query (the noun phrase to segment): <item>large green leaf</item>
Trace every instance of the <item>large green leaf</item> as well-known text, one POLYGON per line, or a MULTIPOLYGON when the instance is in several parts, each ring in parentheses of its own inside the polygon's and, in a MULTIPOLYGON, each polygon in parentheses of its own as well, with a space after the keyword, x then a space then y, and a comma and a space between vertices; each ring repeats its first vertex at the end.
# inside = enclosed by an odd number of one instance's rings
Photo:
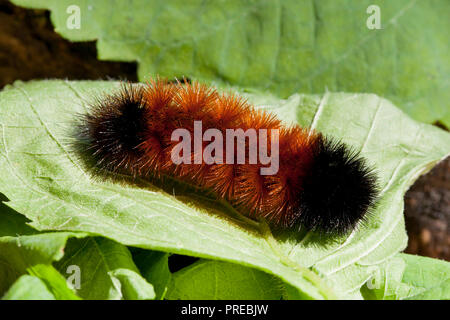
POLYGON ((386 100, 370 94, 327 93, 322 96, 294 94, 285 100, 255 92, 244 93, 248 99, 274 112, 283 120, 309 126, 342 139, 359 150, 377 169, 380 180, 381 196, 376 208, 368 221, 348 236, 327 241, 314 233, 278 233, 273 235, 264 223, 255 228, 238 223, 225 214, 226 209, 218 205, 192 201, 192 197, 174 196, 174 189, 168 193, 142 180, 140 187, 93 180, 68 147, 74 117, 87 109, 87 101, 97 94, 118 88, 118 82, 96 82, 38 81, 25 84, 19 82, 0 93, 0 123, 2 136, 0 140, 0 189, 10 200, 9 205, 32 220, 32 226, 40 230, 60 230, 83 231, 105 236, 125 245, 228 261, 258 269, 278 277, 294 288, 289 296, 293 298, 319 298, 344 297, 361 298, 360 288, 373 274, 372 266, 382 263, 406 247, 403 213, 403 194, 412 182, 450 152, 450 135, 440 129, 413 121, 386 100))
POLYGON ((260 271, 230 263, 217 261, 201 260, 173 274, 171 285, 167 295, 167 299, 196 300, 209 300, 213 299, 220 300, 280 300, 283 293, 283 285, 274 277, 260 271))
POLYGON ((139 62, 138 74, 141 81, 156 73, 171 77, 185 75, 203 80, 215 80, 245 87, 264 88, 284 97, 296 92, 321 93, 325 91, 372 92, 389 99, 416 119, 427 122, 441 121, 450 127, 450 98, 449 81, 450 67, 448 39, 450 4, 447 0, 418 1, 414 0, 290 0, 274 1, 270 0, 184 1, 148 0, 116 1, 113 6, 109 0, 13 0, 17 5, 50 9, 55 30, 68 39, 75 41, 97 40, 98 56, 103 59, 139 62), (369 15, 366 9, 371 5, 378 5, 381 13, 381 30, 370 30, 366 25, 369 15), (80 7, 80 28, 70 29, 74 11, 67 10, 72 4, 80 7))

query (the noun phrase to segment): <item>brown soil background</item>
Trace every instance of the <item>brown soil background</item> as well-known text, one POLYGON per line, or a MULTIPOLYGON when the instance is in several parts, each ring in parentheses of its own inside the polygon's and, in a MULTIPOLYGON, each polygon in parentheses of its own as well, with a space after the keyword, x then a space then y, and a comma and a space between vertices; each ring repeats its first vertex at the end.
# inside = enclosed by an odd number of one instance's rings
MULTIPOLYGON (((137 82, 136 63, 107 62, 97 60, 95 42, 71 43, 64 39, 53 31, 53 27, 49 19, 49 12, 42 10, 30 10, 17 7, 4 0, 0 0, 0 89, 16 80, 26 80, 46 78, 81 79, 125 79, 137 82)), ((443 259, 450 261, 450 157, 437 166, 429 173, 421 177, 411 188, 405 196, 405 215, 409 241, 406 252, 416 254, 443 259)))

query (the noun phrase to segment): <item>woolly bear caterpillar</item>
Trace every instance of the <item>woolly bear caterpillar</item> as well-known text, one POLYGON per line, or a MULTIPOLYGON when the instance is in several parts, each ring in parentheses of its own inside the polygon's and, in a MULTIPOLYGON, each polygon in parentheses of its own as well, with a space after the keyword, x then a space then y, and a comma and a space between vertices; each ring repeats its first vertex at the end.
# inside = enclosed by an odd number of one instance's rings
POLYGON ((344 233, 354 228, 364 217, 377 196, 376 177, 363 158, 343 143, 297 125, 286 127, 271 113, 256 109, 239 96, 219 93, 214 89, 196 82, 174 83, 156 79, 143 86, 135 85, 123 85, 120 90, 97 99, 88 113, 83 116, 77 129, 77 149, 90 164, 91 168, 97 172, 123 173, 135 177, 158 177, 162 174, 173 176, 188 183, 213 191, 219 198, 227 201, 249 218, 264 218, 274 225, 288 228, 299 225, 325 233, 344 233), (227 137, 231 129, 245 136, 233 137, 234 144, 218 143, 219 136, 227 137), (262 173, 271 164, 267 161, 277 151, 276 170, 269 174, 262 173), (180 131, 195 136, 180 148, 180 131), (253 153, 266 145, 266 162, 262 161, 264 153, 253 153), (174 155, 178 154, 183 161, 174 161, 174 155), (202 158, 206 153, 209 157, 209 162, 202 158), (246 132, 256 132, 256 137, 251 135, 246 132), (202 140, 195 138, 200 134, 202 140), (263 132, 270 133, 264 137, 263 132))

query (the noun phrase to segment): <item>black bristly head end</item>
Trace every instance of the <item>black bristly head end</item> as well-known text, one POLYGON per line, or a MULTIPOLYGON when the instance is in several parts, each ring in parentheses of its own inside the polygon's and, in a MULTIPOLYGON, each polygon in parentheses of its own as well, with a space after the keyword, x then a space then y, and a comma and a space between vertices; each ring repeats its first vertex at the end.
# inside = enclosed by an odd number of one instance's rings
POLYGON ((315 145, 311 169, 303 181, 302 190, 299 196, 299 203, 298 221, 309 230, 315 230, 327 234, 335 233, 340 234, 346 233, 354 228, 365 216, 377 197, 377 178, 373 171, 368 167, 364 158, 343 143, 331 140, 320 135, 315 145))

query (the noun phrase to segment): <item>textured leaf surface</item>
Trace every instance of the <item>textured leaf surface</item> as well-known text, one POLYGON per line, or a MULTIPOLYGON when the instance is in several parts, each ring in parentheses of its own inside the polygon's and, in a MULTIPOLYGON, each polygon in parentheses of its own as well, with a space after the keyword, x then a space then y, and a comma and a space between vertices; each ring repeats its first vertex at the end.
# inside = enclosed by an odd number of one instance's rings
POLYGON ((369 279, 361 289, 361 292, 365 300, 396 300, 403 299, 415 293, 415 288, 402 282, 402 278, 406 265, 404 260, 396 255, 384 263, 375 267, 373 276, 369 279))
POLYGON ((410 295, 408 299, 418 299, 431 300, 435 299, 446 300, 450 300, 450 262, 407 254, 400 254, 401 258, 405 261, 406 265, 405 272, 401 281, 417 289, 414 295, 410 295))
POLYGON ((404 249, 406 242, 403 214, 403 194, 412 182, 450 152, 450 135, 440 129, 413 121, 387 101, 375 95, 363 94, 328 93, 321 96, 295 94, 285 100, 255 92, 245 94, 248 99, 274 112, 285 121, 299 123, 340 138, 362 152, 377 169, 380 177, 381 197, 376 209, 366 223, 348 236, 328 242, 313 233, 282 233, 273 235, 266 229, 257 230, 239 224, 228 218, 218 206, 208 206, 190 202, 149 184, 145 188, 92 180, 67 146, 73 119, 77 114, 86 110, 88 101, 96 94, 117 88, 119 84, 114 82, 86 82, 38 81, 25 84, 19 82, 0 93, 0 127, 2 135, 0 146, 0 189, 10 200, 9 205, 32 220, 32 225, 41 230, 64 230, 89 232, 107 237, 125 245, 228 261, 255 268, 276 276, 295 288, 299 298, 361 297, 359 290, 373 272, 370 266, 380 264, 404 249), (322 277, 322 281, 317 279, 316 273, 322 277))
POLYGON ((108 0, 13 0, 18 5, 51 10, 51 18, 57 32, 71 41, 97 40, 99 59, 137 61, 139 66, 138 75, 141 80, 156 74, 172 77, 185 75, 203 80, 214 80, 244 87, 264 88, 284 97, 296 92, 321 93, 325 91, 372 92, 389 99, 416 119, 427 122, 441 121, 450 127, 450 98, 449 81, 450 67, 448 39, 450 4, 447 0, 420 1, 414 0, 296 0, 274 1, 268 0, 196 1, 136 0, 132 2, 116 1, 112 6, 108 0), (381 29, 369 30, 366 23, 370 15, 366 12, 369 5, 378 5, 381 13, 381 29), (80 28, 69 29, 72 12, 67 10, 72 4, 80 7, 80 28))

